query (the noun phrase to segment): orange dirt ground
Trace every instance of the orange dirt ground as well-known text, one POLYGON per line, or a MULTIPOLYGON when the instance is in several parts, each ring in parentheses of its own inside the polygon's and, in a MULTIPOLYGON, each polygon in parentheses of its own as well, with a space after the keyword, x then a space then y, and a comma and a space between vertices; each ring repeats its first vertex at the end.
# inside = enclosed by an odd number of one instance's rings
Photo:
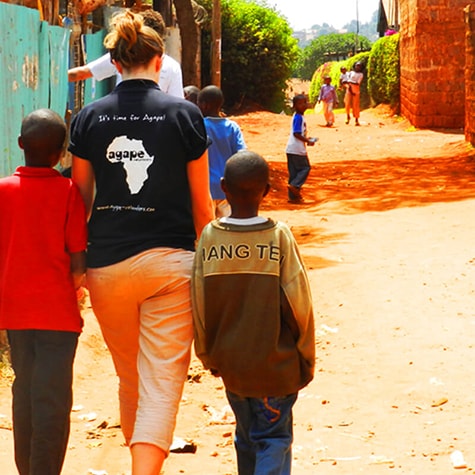
MULTIPOLYGON (((403 119, 390 117, 383 107, 362 112, 362 126, 344 125, 344 115, 338 114, 335 127, 325 129, 322 115, 307 115, 309 133, 320 140, 309 152, 313 169, 303 190, 304 204, 287 204, 285 146, 290 128, 291 117, 265 112, 253 112, 233 117, 240 124, 249 148, 262 154, 270 162, 272 188, 263 205, 261 213, 289 223, 299 243, 312 286, 317 337, 317 368, 315 380, 302 391, 295 408, 294 475, 406 474, 410 475, 469 473, 475 468, 475 412, 473 408, 475 380, 470 362, 475 358, 475 223, 474 153, 460 130, 415 130, 403 119), (455 470, 449 458, 454 449, 463 452, 468 468, 455 470)), ((123 446, 118 423, 116 376, 93 315, 86 303, 84 333, 81 338, 75 368, 75 406, 69 447, 63 475, 130 474, 129 450, 123 446)), ((234 427, 228 410, 221 381, 204 372, 199 362, 193 358, 178 419, 176 435, 197 445, 196 453, 174 453, 167 459, 163 473, 173 475, 236 475, 232 436, 234 427)), ((5 378, 0 384, 0 475, 14 475, 10 407, 10 389, 5 378)))

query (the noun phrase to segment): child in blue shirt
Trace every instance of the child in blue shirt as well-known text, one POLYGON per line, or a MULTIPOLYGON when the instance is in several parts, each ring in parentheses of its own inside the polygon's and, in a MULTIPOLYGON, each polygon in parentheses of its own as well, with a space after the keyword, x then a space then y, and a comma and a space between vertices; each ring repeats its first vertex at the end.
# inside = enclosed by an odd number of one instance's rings
POLYGON ((240 127, 236 122, 225 117, 221 117, 220 112, 224 102, 224 97, 221 89, 213 85, 204 87, 199 93, 197 103, 203 114, 206 130, 211 143, 208 149, 208 153, 211 194, 214 204, 216 218, 227 216, 230 214, 230 207, 221 188, 221 178, 223 177, 225 165, 228 158, 237 152, 246 149, 246 145, 240 127))
POLYGON ((302 203, 301 189, 307 178, 310 171, 310 164, 307 152, 306 145, 314 146, 318 138, 307 138, 307 128, 304 116, 305 111, 308 107, 308 101, 306 95, 300 94, 293 97, 293 107, 295 111, 292 120, 291 131, 287 145, 286 150, 288 171, 289 175, 288 184, 288 201, 292 203, 302 203))

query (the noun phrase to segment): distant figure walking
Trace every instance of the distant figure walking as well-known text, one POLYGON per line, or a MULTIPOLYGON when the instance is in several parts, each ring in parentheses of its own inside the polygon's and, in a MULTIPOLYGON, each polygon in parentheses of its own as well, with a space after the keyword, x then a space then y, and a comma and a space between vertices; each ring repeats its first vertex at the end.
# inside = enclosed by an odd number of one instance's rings
POLYGON ((362 64, 359 62, 355 62, 354 69, 347 74, 347 89, 345 97, 345 104, 347 117, 346 124, 349 124, 351 119, 350 113, 352 109, 355 120, 355 125, 358 126, 360 125, 359 121, 360 113, 360 87, 364 76, 362 72, 362 64))
POLYGON ((333 110, 336 105, 338 105, 338 99, 335 88, 331 83, 331 77, 327 75, 324 78, 324 83, 321 87, 317 102, 318 103, 323 102, 323 112, 326 122, 326 127, 331 127, 335 121, 335 118, 333 110))

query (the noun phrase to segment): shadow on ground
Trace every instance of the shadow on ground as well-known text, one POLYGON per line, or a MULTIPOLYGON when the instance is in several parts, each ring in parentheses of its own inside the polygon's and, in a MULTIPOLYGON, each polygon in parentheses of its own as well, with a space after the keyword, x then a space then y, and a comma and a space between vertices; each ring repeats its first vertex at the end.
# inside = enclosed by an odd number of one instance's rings
POLYGON ((287 172, 286 163, 278 162, 270 162, 271 172, 271 191, 262 204, 263 209, 295 208, 309 211, 317 205, 339 202, 338 212, 351 214, 372 211, 384 211, 404 207, 424 206, 432 203, 456 201, 475 198, 475 156, 473 153, 462 156, 427 158, 399 158, 379 160, 352 160, 322 163, 313 165, 310 175, 302 191, 305 202, 299 205, 287 203, 287 172))

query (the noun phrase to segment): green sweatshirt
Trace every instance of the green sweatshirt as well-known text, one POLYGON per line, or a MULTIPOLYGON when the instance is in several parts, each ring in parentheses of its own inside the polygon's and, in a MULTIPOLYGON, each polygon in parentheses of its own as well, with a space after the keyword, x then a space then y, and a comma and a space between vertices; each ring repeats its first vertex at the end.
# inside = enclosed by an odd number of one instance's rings
POLYGON ((285 396, 296 392, 312 380, 315 361, 315 341, 312 302, 308 280, 295 240, 289 228, 285 224, 269 220, 264 223, 246 226, 213 221, 204 230, 196 251, 192 281, 192 295, 196 353, 206 368, 216 370, 222 378, 227 390, 245 397, 285 396))

